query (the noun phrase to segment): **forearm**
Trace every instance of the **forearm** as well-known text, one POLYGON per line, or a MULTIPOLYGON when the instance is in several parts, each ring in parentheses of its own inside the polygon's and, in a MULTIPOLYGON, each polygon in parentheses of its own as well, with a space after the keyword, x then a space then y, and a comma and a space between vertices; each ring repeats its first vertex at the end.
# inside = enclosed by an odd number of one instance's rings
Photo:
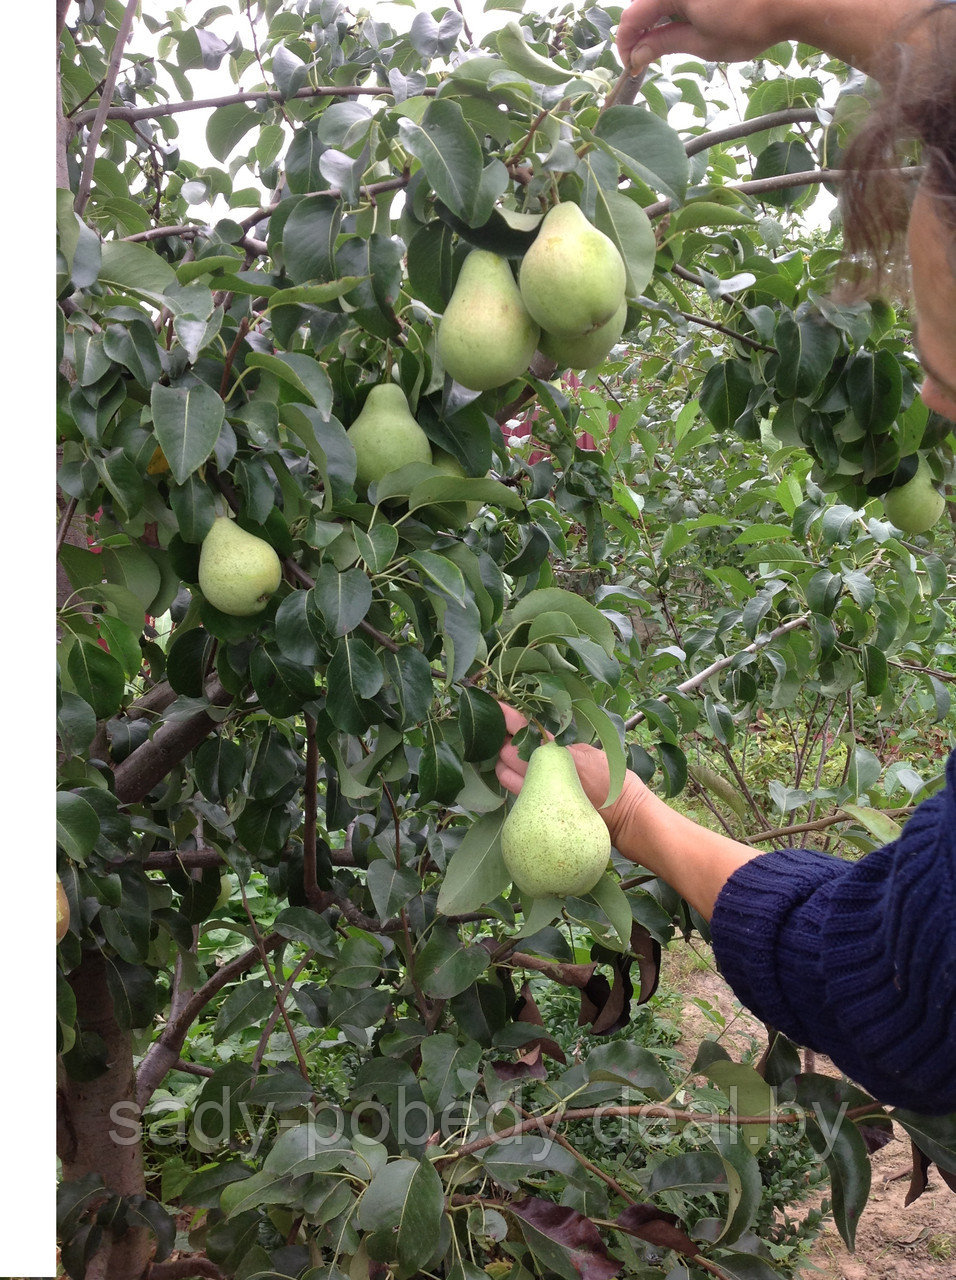
POLYGON ((742 865, 759 855, 760 851, 701 826, 677 812, 650 792, 634 789, 634 803, 628 804, 628 794, 623 795, 619 821, 611 834, 615 846, 624 857, 645 867, 663 879, 687 900, 703 918, 710 919, 719 893, 730 876, 742 865))

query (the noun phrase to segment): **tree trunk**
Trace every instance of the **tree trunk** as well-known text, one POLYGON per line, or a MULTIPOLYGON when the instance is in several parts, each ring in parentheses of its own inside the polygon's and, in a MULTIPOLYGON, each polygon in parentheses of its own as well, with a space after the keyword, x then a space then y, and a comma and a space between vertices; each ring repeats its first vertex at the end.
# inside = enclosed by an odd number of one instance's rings
MULTIPOLYGON (((140 1114, 133 1101, 135 1086, 131 1035, 117 1025, 103 958, 97 953, 88 953, 69 979, 77 1002, 77 1021, 82 1032, 99 1034, 106 1047, 107 1071, 92 1081, 74 1081, 61 1070, 58 1091, 58 1148, 64 1181, 78 1179, 91 1172, 100 1175, 109 1191, 125 1197, 146 1194, 141 1139, 131 1131, 131 1123, 138 1123, 140 1114)), ((143 1274, 153 1249, 147 1228, 138 1227, 115 1239, 105 1234, 103 1246, 87 1270, 87 1280, 135 1280, 143 1274)))

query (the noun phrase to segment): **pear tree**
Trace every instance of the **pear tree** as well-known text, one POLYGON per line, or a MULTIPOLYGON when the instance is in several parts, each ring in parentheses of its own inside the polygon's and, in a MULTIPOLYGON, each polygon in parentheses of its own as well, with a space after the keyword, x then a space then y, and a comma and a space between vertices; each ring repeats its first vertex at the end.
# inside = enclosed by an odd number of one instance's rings
POLYGON ((661 795, 761 848, 803 839, 851 855, 893 839, 953 739, 955 565, 946 499, 954 475, 952 428, 922 407, 907 312, 835 294, 840 229, 815 204, 866 101, 845 67, 807 49, 780 45, 740 73, 738 103, 712 65, 681 58, 632 83, 612 50, 619 9, 564 3, 349 5, 343 0, 231 0, 203 11, 122 0, 57 0, 57 982, 60 1265, 73 1280, 305 1277, 309 1280, 709 1274, 791 1276, 811 1231, 781 1228, 781 1186, 832 1176, 835 1223, 849 1245, 869 1190, 868 1149, 897 1126, 948 1174, 956 1166, 951 1123, 928 1124, 820 1071, 773 1028, 754 1056, 727 1047, 719 1030, 682 1061, 667 1039, 659 991, 672 945, 708 929, 671 888, 607 847, 607 828, 576 791, 565 744, 592 740, 607 753, 613 790, 631 767, 661 795), (511 809, 493 770, 506 733, 501 700, 528 716, 521 745, 539 781, 511 809), (825 1149, 805 1119, 841 1112, 839 1139, 825 1149), (573 832, 549 850, 546 839, 566 807, 573 832))

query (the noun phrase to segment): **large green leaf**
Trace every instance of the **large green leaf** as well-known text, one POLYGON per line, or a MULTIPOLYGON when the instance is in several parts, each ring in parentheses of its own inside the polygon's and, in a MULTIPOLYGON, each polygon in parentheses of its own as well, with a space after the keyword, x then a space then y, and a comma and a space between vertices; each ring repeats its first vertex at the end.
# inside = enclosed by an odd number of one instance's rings
POLYGON ((152 388, 151 407, 154 430, 175 480, 181 485, 210 456, 223 424, 225 408, 220 396, 203 382, 181 387, 167 387, 157 383, 152 388))
POLYGON ((438 896, 437 909, 444 915, 457 915, 479 909, 492 901, 507 889, 511 879, 502 859, 500 836, 507 810, 503 808, 481 817, 470 827, 458 849, 452 857, 442 881, 438 896))
POLYGON ((420 1271, 433 1254, 444 1209, 444 1189, 438 1173, 430 1162, 400 1159, 388 1163, 376 1173, 363 1196, 358 1211, 358 1225, 364 1230, 388 1235, 401 1266, 407 1275, 420 1271))
POLYGON ((623 193, 599 188, 596 197, 594 225, 612 240, 624 261, 626 272, 626 296, 629 301, 636 301, 643 293, 653 274, 657 246, 653 227, 642 207, 623 193))
POLYGON ((420 125, 407 118, 400 120, 399 135, 402 143, 412 156, 419 160, 438 198, 455 214, 467 222, 473 217, 480 194, 483 170, 481 147, 474 132, 465 120, 460 105, 443 97, 432 102, 424 113, 420 125))

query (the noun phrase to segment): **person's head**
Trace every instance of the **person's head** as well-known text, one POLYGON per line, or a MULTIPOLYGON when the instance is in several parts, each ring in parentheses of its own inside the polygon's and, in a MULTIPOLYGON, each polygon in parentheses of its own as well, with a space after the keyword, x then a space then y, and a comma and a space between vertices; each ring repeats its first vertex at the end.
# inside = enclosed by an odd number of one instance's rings
POLYGON ((922 18, 919 42, 901 48, 898 72, 847 151, 844 162, 849 172, 842 194, 845 244, 850 272, 858 280, 866 276, 874 286, 897 288, 907 260, 917 331, 918 350, 927 376, 921 392, 926 405, 956 422, 956 2, 938 4, 922 18), (914 143, 923 172, 914 190, 913 180, 888 174, 913 156, 914 143))

